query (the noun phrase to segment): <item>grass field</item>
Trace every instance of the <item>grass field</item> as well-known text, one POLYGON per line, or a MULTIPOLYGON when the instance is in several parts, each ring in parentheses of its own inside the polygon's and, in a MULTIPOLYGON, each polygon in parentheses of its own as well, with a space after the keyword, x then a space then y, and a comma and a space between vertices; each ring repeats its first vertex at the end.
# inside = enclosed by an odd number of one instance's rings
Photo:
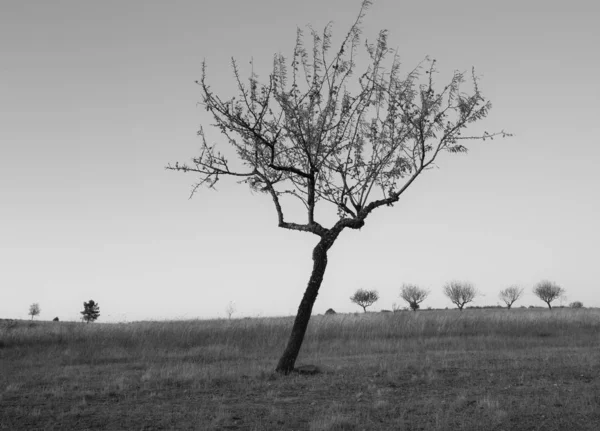
POLYGON ((321 374, 280 376, 272 372, 286 341, 293 318, 270 318, 106 324, 99 323, 0 321, 0 430, 83 430, 87 429, 168 430, 600 430, 600 309, 539 309, 489 310, 442 310, 313 317, 297 365, 314 364, 322 370, 321 374))

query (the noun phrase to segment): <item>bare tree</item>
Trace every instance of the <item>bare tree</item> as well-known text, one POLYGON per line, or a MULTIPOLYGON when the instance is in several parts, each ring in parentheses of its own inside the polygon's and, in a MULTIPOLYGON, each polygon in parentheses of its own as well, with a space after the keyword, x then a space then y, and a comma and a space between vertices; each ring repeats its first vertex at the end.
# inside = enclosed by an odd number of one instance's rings
POLYGON ((392 305, 392 310, 394 313, 402 311, 402 309, 401 305, 395 302, 392 305))
POLYGON ((554 282, 546 280, 543 280, 536 284, 532 292, 537 296, 543 301, 547 303, 549 309, 552 309, 551 302, 565 294, 565 290, 554 282))
POLYGON ((400 297, 409 304, 409 306, 414 312, 420 308, 420 303, 424 301, 429 295, 429 291, 412 284, 403 284, 402 289, 401 287, 400 297))
POLYGON ((31 315, 31 316, 32 321, 34 317, 40 314, 41 310, 41 309, 38 303, 34 303, 30 305, 29 312, 28 314, 31 315))
POLYGON ((451 281, 444 286, 443 291, 446 296, 462 311, 466 304, 473 301, 477 294, 477 292, 473 284, 469 282, 461 281, 451 281))
POLYGON ((287 343, 275 370, 286 374, 293 371, 328 262, 328 251, 344 229, 361 229, 369 215, 377 208, 392 206, 422 172, 433 167, 438 155, 444 152, 466 153, 466 141, 507 135, 503 132, 464 137, 467 126, 486 117, 492 105, 481 94, 477 76, 472 71, 470 90, 462 89, 468 74, 456 71, 448 84, 440 88, 434 85, 436 61, 427 59, 403 78, 400 74, 400 63, 397 56, 390 56, 387 31, 381 31, 373 44, 366 44, 369 66, 357 74, 357 53, 361 43, 362 22, 371 1, 364 0, 357 18, 342 41, 339 50, 331 52, 331 25, 326 26, 322 34, 311 29, 312 49, 305 48, 303 31, 298 29, 290 66, 282 54, 275 55, 271 75, 262 84, 253 70, 246 83, 235 60, 231 62, 239 96, 228 99, 217 96, 208 84, 206 64, 203 64, 200 86, 204 106, 237 159, 233 162, 214 145, 209 145, 202 129, 198 132, 203 144, 200 155, 192 159, 192 163, 168 165, 166 169, 197 173, 200 177, 192 189, 192 195, 202 186, 213 188, 219 179, 227 175, 247 184, 253 191, 265 193, 273 201, 279 227, 313 234, 319 239, 312 252, 313 268, 287 343), (289 221, 289 206, 295 200, 306 209, 306 221, 289 221), (316 215, 337 217, 329 228, 319 222, 316 215))
POLYGON ((354 303, 362 307, 365 313, 367 312, 366 308, 370 306, 374 303, 379 299, 379 295, 376 290, 372 290, 368 291, 363 289, 358 289, 350 299, 354 303))
POLYGON ((226 307, 225 311, 228 317, 228 319, 231 319, 232 315, 234 314, 236 310, 235 303, 232 301, 230 301, 226 307))
POLYGON ((580 309, 578 308, 583 308, 583 303, 579 301, 575 301, 571 303, 570 302, 569 307, 571 308, 580 309))
POLYGON ((513 303, 517 301, 522 295, 524 291, 524 288, 514 285, 500 291, 499 294, 500 299, 506 303, 508 309, 511 309, 513 303))

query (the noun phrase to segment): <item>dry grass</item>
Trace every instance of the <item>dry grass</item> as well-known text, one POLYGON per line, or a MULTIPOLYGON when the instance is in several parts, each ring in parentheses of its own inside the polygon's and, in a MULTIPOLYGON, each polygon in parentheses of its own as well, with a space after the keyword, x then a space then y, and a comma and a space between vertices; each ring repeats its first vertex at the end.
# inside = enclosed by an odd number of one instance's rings
POLYGON ((581 309, 529 310, 501 310, 431 311, 324 316, 313 317, 298 364, 317 364, 324 372, 314 376, 278 376, 271 371, 286 342, 293 318, 274 318, 117 324, 54 322, 0 322, 0 429, 68 429, 331 430, 526 430, 600 430, 600 310, 581 309))

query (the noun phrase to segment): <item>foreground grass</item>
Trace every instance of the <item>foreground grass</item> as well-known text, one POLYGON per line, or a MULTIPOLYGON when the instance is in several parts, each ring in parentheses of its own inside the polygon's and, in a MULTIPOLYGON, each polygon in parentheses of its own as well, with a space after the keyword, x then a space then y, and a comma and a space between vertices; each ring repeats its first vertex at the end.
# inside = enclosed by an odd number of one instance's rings
POLYGON ((287 340, 293 318, 277 318, 108 324, 0 322, 0 429, 78 429, 312 430, 600 430, 600 310, 515 310, 432 311, 325 316, 313 316, 298 365, 315 364, 324 371, 319 375, 282 377, 271 372, 287 340))

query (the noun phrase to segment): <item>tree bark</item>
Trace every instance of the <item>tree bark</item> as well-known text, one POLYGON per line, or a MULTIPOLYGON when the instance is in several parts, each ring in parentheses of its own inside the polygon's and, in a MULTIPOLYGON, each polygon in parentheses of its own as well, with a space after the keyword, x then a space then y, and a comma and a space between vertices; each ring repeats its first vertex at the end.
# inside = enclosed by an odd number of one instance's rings
POLYGON ((327 264, 327 251, 333 243, 334 238, 328 240, 324 237, 313 250, 313 269, 308 284, 297 313, 287 345, 277 365, 276 370, 278 373, 288 374, 293 371, 308 325, 311 315, 313 306, 316 300, 323 278, 327 264))

